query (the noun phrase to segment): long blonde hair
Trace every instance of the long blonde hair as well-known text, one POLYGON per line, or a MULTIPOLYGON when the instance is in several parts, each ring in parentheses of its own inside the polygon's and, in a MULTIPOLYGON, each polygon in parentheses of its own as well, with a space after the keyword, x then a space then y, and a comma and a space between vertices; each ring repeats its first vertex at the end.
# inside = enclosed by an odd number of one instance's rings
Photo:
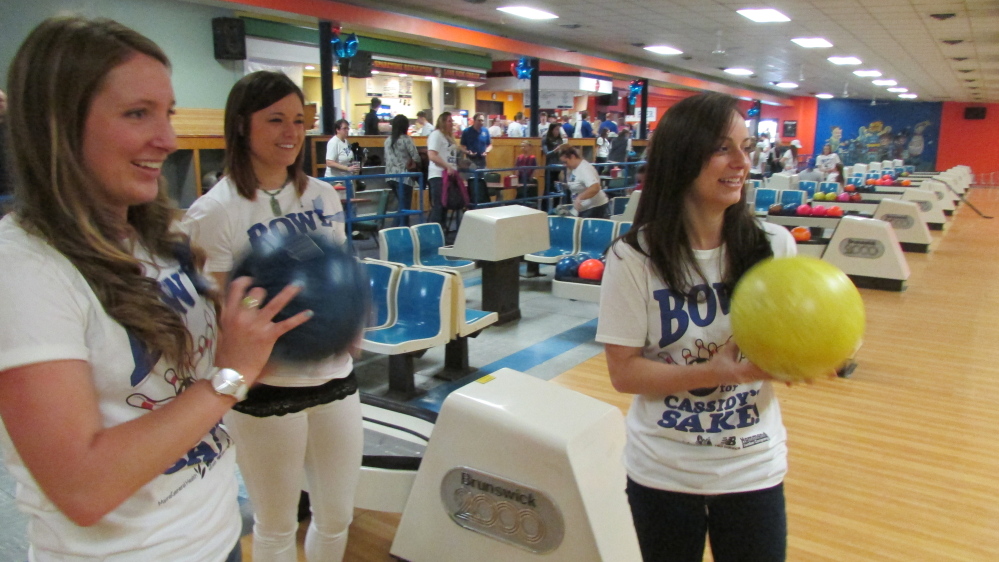
POLYGON ((110 71, 138 53, 150 56, 169 68, 169 61, 161 49, 149 39, 112 20, 62 16, 47 19, 33 30, 18 50, 9 73, 11 143, 16 174, 15 211, 19 223, 63 254, 86 280, 108 314, 143 344, 151 365, 162 355, 176 363, 185 379, 189 377, 185 366, 193 346, 190 335, 180 316, 163 302, 157 281, 144 275, 142 266, 121 241, 131 232, 152 255, 169 258, 186 245, 186 238, 169 230, 174 211, 162 180, 156 201, 128 208, 127 224, 122 224, 97 194, 103 189, 86 165, 82 156, 84 131, 90 107, 110 71))
POLYGON ((438 117, 435 124, 435 129, 442 132, 449 145, 454 144, 454 130, 445 130, 447 127, 447 119, 451 118, 451 112, 443 112, 438 117))

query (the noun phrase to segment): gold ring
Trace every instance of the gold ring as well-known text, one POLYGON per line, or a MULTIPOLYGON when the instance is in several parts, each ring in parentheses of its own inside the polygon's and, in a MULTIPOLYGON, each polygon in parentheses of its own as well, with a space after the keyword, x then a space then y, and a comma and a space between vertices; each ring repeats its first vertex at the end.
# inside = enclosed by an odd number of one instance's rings
POLYGON ((260 304, 260 300, 251 296, 246 296, 241 302, 242 306, 249 309, 253 309, 257 308, 260 304))

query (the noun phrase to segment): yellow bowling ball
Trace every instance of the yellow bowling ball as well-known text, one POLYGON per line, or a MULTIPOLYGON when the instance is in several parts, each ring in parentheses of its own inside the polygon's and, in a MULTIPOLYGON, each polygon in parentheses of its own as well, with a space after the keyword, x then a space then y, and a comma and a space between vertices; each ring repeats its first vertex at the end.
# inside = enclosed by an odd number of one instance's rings
POLYGON ((865 325, 865 311, 861 296, 849 278, 837 267, 816 258, 801 256, 764 260, 753 267, 740 279, 733 293, 730 318, 734 339, 743 354, 752 362, 775 377, 785 380, 803 380, 831 374, 856 352, 861 343, 865 325))

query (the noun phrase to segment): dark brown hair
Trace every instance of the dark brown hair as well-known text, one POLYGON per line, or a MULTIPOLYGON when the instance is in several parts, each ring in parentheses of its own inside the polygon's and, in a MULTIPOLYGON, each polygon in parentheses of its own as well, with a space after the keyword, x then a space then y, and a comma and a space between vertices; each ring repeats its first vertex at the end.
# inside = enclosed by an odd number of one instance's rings
MULTIPOLYGON (((726 134, 734 115, 738 114, 736 98, 716 93, 703 93, 685 99, 670 108, 657 126, 648 149, 648 163, 642 193, 631 230, 621 238, 639 252, 649 257, 655 271, 667 286, 679 292, 686 292, 704 275, 697 266, 687 231, 684 202, 694 183, 726 134)), ((740 277, 755 263, 773 254, 767 235, 750 211, 743 192, 740 202, 725 209, 722 237, 726 250, 725 284, 731 290, 740 277)))
POLYGON ((91 287, 107 314, 139 340, 153 359, 164 356, 178 365, 181 378, 191 378, 185 366, 192 350, 191 337, 181 317, 161 300, 159 282, 145 275, 144 268, 122 241, 131 233, 154 257, 171 258, 188 245, 186 237, 170 230, 174 211, 161 178, 159 194, 153 202, 130 207, 124 225, 98 195, 104 188, 87 168, 83 155, 85 126, 92 103, 111 71, 138 54, 149 56, 169 68, 169 61, 161 49, 149 39, 112 20, 62 16, 45 20, 28 35, 16 54, 9 71, 10 107, 9 116, 14 161, 19 179, 16 185, 16 213, 21 226, 41 237, 70 261, 91 287))
MULTIPOLYGON (((226 103, 224 122, 224 131, 226 148, 224 160, 225 172, 235 184, 237 192, 247 200, 255 200, 259 182, 252 165, 250 149, 251 121, 252 114, 266 108, 292 94, 296 95, 304 103, 304 96, 301 90, 292 80, 282 73, 269 71, 258 71, 245 76, 232 87, 226 103)), ((308 178, 303 169, 304 143, 295 161, 286 168, 298 195, 302 195, 306 189, 308 178)))

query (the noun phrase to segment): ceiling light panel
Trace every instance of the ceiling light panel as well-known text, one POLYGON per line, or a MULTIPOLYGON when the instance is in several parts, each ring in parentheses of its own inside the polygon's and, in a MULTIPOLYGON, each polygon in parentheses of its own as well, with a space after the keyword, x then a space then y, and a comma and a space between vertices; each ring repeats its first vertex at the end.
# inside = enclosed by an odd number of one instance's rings
POLYGON ((792 42, 804 48, 830 48, 834 45, 824 38, 814 37, 812 38, 797 38, 791 39, 792 42))
POLYGON ((834 56, 828 58, 829 62, 838 65, 858 65, 863 63, 859 58, 850 56, 834 56))
POLYGON ((496 9, 500 11, 512 15, 528 19, 537 20, 541 20, 558 19, 557 15, 530 7, 522 6, 507 6, 498 8, 496 9))
POLYGON ((787 22, 792 21, 786 15, 774 9, 768 8, 764 9, 745 9, 737 10, 737 13, 757 23, 770 23, 787 22))
POLYGON ((653 45, 644 47, 645 50, 658 54, 663 55, 679 55, 683 53, 682 51, 672 47, 664 45, 653 45))

